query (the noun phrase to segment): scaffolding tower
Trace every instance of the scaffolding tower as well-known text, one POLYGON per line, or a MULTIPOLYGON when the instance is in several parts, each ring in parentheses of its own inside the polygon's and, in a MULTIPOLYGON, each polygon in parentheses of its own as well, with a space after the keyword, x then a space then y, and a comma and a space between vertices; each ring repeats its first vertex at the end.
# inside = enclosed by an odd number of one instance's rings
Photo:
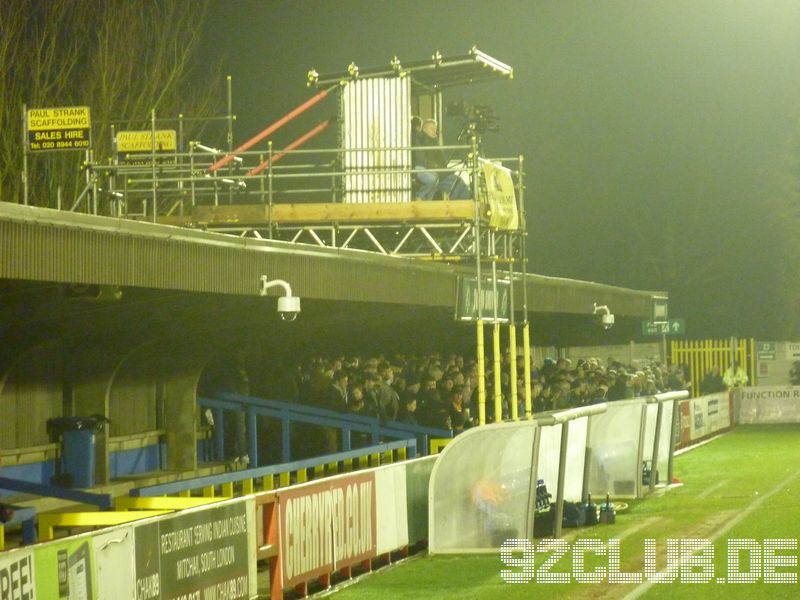
POLYGON ((444 103, 444 93, 451 88, 481 82, 514 78, 512 68, 473 47, 466 55, 446 58, 437 52, 430 59, 404 64, 396 57, 385 67, 362 69, 352 63, 342 72, 321 75, 311 69, 306 84, 316 90, 313 96, 243 144, 233 148, 231 81, 228 77, 227 141, 222 149, 195 140, 184 141, 182 117, 176 130, 164 129, 153 111, 149 131, 113 131, 113 159, 107 164, 90 162, 88 166, 87 205, 93 211, 118 217, 211 230, 240 236, 372 251, 403 258, 458 263, 464 270, 455 304, 457 319, 476 323, 480 423, 518 417, 516 324, 522 323, 525 370, 525 416, 531 417, 530 362, 527 286, 521 285, 521 306, 514 307, 515 292, 527 271, 523 157, 488 157, 483 152, 482 136, 497 124, 491 107, 460 102, 444 103), (440 127, 435 150, 450 159, 446 167, 429 170, 440 178, 456 176, 470 192, 470 199, 451 199, 446 189, 433 199, 419 199, 417 150, 413 119, 443 121, 446 114, 460 120, 459 144, 445 145, 440 127), (331 96, 337 98, 336 117, 323 120, 281 149, 273 147, 272 134, 331 96), (505 415, 502 407, 500 325, 507 325, 510 356, 510 405, 505 415), (493 409, 487 416, 484 353, 484 325, 493 324, 493 409), (336 148, 308 148, 306 143, 326 132, 335 131, 336 148))

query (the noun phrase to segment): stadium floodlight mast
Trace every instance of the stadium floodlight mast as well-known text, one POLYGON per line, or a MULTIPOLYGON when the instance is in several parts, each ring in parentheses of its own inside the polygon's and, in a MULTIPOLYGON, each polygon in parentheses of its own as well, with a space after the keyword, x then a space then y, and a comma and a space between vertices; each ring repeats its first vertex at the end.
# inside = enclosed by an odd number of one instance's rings
POLYGON ((277 308, 282 320, 289 322, 294 321, 301 310, 299 297, 292 295, 291 285, 284 280, 279 279, 269 280, 267 275, 261 275, 259 281, 260 285, 259 290, 259 296, 266 296, 269 289, 273 287, 282 287, 284 291, 284 295, 278 298, 277 308))

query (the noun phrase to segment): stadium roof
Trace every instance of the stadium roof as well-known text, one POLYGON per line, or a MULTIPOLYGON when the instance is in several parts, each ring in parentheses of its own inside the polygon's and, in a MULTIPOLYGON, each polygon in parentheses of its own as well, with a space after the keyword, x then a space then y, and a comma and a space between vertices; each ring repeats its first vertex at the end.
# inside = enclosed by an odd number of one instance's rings
POLYGON ((375 77, 410 76, 415 83, 429 88, 438 89, 500 79, 513 79, 513 68, 506 64, 473 47, 468 54, 445 58, 438 51, 432 55, 430 59, 405 63, 396 57, 386 66, 363 69, 351 63, 347 70, 319 75, 312 69, 309 73, 308 79, 309 85, 321 85, 325 86, 357 78, 361 79, 375 77))
MULTIPOLYGON (((155 290, 250 296, 257 297, 260 275, 289 280, 296 295, 305 298, 344 302, 368 302, 424 306, 451 307, 455 305, 459 276, 470 273, 469 268, 388 256, 358 250, 336 249, 274 241, 253 239, 165 225, 73 213, 0 202, 0 283, 6 288, 24 287, 26 282, 107 285, 155 290)), ((596 283, 528 274, 526 280, 530 312, 592 315, 594 303, 608 305, 620 316, 650 318, 653 296, 667 296, 662 292, 639 291, 596 283)))

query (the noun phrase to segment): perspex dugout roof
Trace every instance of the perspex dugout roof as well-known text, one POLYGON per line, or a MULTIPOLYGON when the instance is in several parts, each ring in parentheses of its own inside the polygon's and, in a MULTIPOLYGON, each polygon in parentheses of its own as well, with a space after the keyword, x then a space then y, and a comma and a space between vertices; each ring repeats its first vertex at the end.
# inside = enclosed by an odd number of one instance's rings
POLYGON ((411 77, 414 83, 431 89, 438 89, 487 81, 513 78, 513 68, 474 47, 467 54, 448 58, 443 57, 438 51, 428 60, 403 63, 395 56, 388 66, 361 69, 352 62, 345 71, 320 75, 312 68, 308 74, 308 85, 325 86, 358 78, 389 77, 393 75, 411 77))

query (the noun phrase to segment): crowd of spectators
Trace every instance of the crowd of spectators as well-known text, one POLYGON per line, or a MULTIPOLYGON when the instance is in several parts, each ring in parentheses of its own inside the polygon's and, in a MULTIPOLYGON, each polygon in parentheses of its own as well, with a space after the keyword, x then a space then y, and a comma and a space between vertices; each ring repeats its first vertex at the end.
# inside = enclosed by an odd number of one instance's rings
MULTIPOLYGON (((458 432, 478 424, 478 366, 474 356, 454 354, 401 355, 369 357, 313 357, 293 366, 276 363, 267 371, 251 369, 244 352, 238 352, 232 367, 210 375, 203 385, 207 392, 227 390, 246 395, 299 403, 326 409, 375 417, 384 422, 393 421, 458 432)), ((610 357, 605 360, 594 358, 545 358, 542 363, 531 364, 531 409, 535 413, 652 395, 662 392, 692 390, 685 366, 649 361, 627 364, 610 357)), ((303 425, 303 435, 292 437, 299 445, 295 452, 313 455, 337 451, 342 445, 335 428, 303 425)), ((246 445, 244 420, 233 415, 225 421, 225 455, 238 460, 244 455, 246 445)), ((700 383, 701 395, 722 391, 738 384, 736 367, 721 375, 718 367, 713 367, 700 383)), ((501 361, 500 390, 502 419, 511 418, 511 354, 506 352, 501 361)), ((488 424, 495 419, 494 362, 488 359, 485 364, 485 419, 488 424)), ((516 364, 517 414, 523 418, 526 413, 526 395, 523 357, 518 355, 516 364)), ((281 438, 274 423, 259 418, 259 436, 268 446, 281 438)), ((264 463, 280 452, 279 448, 266 447, 264 457, 259 444, 259 462, 264 463)), ((358 447, 370 444, 366 434, 353 433, 352 446, 358 447)))
MULTIPOLYGON (((459 354, 421 356, 398 355, 363 358, 358 357, 310 358, 290 372, 290 394, 284 394, 286 399, 333 410, 374 416, 386 421, 394 420, 430 427, 459 431, 478 423, 477 361, 459 354)), ((671 390, 687 390, 692 387, 682 366, 669 367, 659 363, 626 365, 612 358, 603 361, 595 358, 571 360, 567 358, 545 358, 542 365, 532 365, 531 378, 532 409, 535 413, 655 394, 671 390)), ((501 364, 501 390, 503 419, 511 417, 510 353, 506 353, 501 364)), ((494 416, 493 362, 486 361, 486 421, 491 422, 494 416)), ((525 416, 524 364, 521 355, 516 364, 518 415, 525 416)))

